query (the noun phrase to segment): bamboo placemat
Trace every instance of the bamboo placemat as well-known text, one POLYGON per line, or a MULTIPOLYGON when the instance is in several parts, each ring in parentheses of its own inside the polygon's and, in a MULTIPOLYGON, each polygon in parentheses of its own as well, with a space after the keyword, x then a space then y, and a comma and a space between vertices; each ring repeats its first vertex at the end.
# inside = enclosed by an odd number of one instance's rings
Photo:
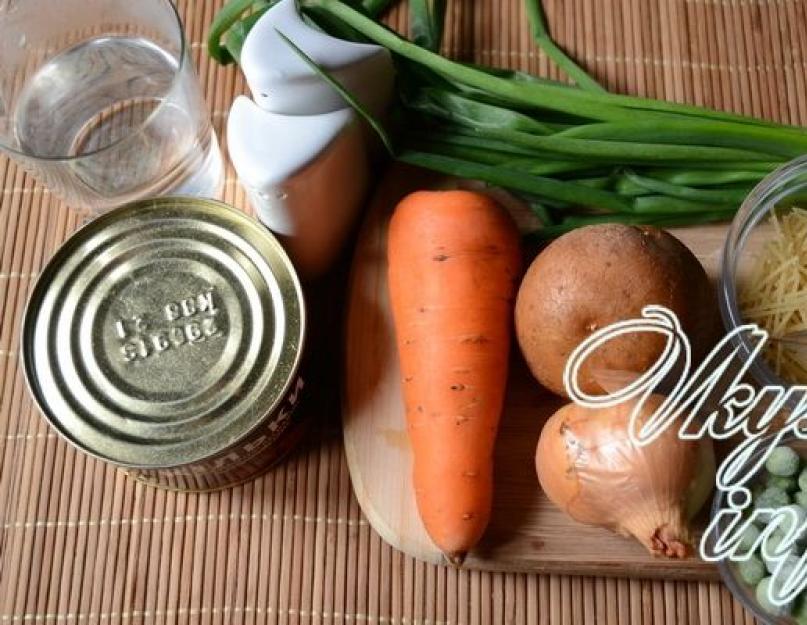
MULTIPOLYGON (((0 213, 0 586, 0 625, 25 623, 134 624, 313 623, 363 625, 464 625, 494 623, 740 623, 753 621, 721 585, 486 573, 427 566, 390 549, 369 527, 353 498, 340 441, 337 402, 326 388, 316 417, 319 427, 303 450, 260 480, 229 491, 207 495, 170 494, 134 484, 113 469, 73 451, 48 430, 29 400, 19 368, 18 337, 24 301, 43 263, 75 227, 77 219, 29 177, 3 159, 0 213)), ((544 0, 552 33, 558 41, 611 89, 719 107, 807 125, 807 0, 544 0)), ((453 57, 558 76, 548 61, 530 42, 521 0, 452 0, 449 12, 447 50, 453 57)), ((179 5, 219 137, 225 146, 224 125, 230 101, 245 88, 239 70, 211 64, 202 48, 206 29, 221 0, 183 0, 179 5)), ((246 199, 229 167, 224 200, 246 208, 246 199)), ((396 10, 389 19, 396 29, 405 29, 405 12, 396 10)))

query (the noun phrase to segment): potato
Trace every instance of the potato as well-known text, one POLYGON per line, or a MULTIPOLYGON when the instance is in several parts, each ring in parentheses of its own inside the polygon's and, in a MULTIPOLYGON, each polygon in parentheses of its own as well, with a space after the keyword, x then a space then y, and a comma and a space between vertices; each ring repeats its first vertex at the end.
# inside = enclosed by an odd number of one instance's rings
MULTIPOLYGON (((712 290, 703 267, 689 249, 670 234, 653 227, 602 224, 577 229, 552 242, 531 264, 521 284, 516 303, 515 322, 519 345, 534 376, 546 388, 562 396, 567 396, 563 383, 563 373, 568 356, 581 341, 594 331, 618 321, 640 317, 643 307, 650 304, 664 305, 677 314, 693 346, 693 357, 701 356, 714 331, 715 309, 712 290)), ((659 358, 667 339, 661 334, 645 332, 627 334, 609 341, 594 352, 581 367, 579 381, 581 389, 590 394, 598 394, 605 391, 595 379, 594 370, 612 371, 618 376, 626 372, 643 373, 659 358)))

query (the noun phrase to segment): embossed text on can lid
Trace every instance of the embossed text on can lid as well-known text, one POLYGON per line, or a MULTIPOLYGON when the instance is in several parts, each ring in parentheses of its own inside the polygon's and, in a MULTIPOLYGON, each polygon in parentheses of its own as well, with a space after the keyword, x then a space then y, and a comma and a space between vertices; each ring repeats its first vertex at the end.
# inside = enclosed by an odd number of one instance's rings
POLYGON ((69 239, 45 267, 28 302, 22 337, 24 367, 29 386, 43 413, 61 434, 86 452, 121 465, 133 467, 168 467, 190 464, 227 449, 249 433, 281 401, 300 363, 305 322, 302 292, 293 267, 276 239, 255 220, 220 202, 190 198, 160 198, 126 205, 92 221, 69 239))

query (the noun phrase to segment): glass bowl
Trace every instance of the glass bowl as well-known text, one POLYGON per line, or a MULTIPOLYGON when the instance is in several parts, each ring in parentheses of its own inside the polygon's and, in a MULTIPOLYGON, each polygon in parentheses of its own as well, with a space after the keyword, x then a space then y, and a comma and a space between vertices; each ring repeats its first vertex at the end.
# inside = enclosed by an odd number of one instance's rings
MULTIPOLYGON (((744 323, 738 300, 738 287, 751 271, 766 241, 772 238, 774 231, 767 218, 772 211, 792 205, 797 205, 807 209, 807 154, 788 163, 767 176, 752 190, 739 209, 729 229, 723 251, 718 289, 719 306, 726 333, 744 323)), ((779 377, 760 356, 750 365, 749 372, 759 385, 778 385, 789 387, 792 383, 779 377)), ((745 333, 734 338, 739 357, 745 363, 750 357, 754 346, 748 335, 745 333)))
MULTIPOLYGON (((769 625, 798 625, 798 621, 790 616, 783 616, 773 615, 764 610, 757 600, 755 594, 755 588, 745 583, 739 575, 735 563, 727 561, 719 561, 718 567, 721 578, 733 596, 737 599, 762 623, 769 625)), ((795 437, 787 436, 778 444, 788 446, 795 450, 802 459, 802 467, 807 466, 807 440, 801 440, 795 437)), ((726 506, 726 495, 724 491, 716 490, 713 499, 711 511, 712 519, 722 509, 726 506)), ((749 483, 751 487, 762 479, 759 475, 755 475, 749 483)), ((759 457, 758 453, 749 461, 750 465, 759 457)), ((764 467, 760 471, 765 472, 764 467)))

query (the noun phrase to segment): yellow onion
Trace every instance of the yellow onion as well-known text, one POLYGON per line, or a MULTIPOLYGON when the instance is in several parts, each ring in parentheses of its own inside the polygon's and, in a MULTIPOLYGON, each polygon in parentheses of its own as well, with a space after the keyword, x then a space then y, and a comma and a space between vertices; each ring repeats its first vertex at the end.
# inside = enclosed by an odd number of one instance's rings
MULTIPOLYGON (((610 408, 592 409, 569 403, 552 415, 543 428, 536 452, 536 468, 541 486, 551 501, 578 522, 609 528, 621 534, 634 536, 654 555, 681 558, 690 554, 692 542, 689 522, 708 499, 715 480, 715 458, 711 440, 681 441, 676 427, 668 428, 650 444, 638 447, 628 435, 629 418, 635 404, 627 402, 610 408)), ((644 423, 664 398, 655 394, 645 404, 637 422, 644 423)))

